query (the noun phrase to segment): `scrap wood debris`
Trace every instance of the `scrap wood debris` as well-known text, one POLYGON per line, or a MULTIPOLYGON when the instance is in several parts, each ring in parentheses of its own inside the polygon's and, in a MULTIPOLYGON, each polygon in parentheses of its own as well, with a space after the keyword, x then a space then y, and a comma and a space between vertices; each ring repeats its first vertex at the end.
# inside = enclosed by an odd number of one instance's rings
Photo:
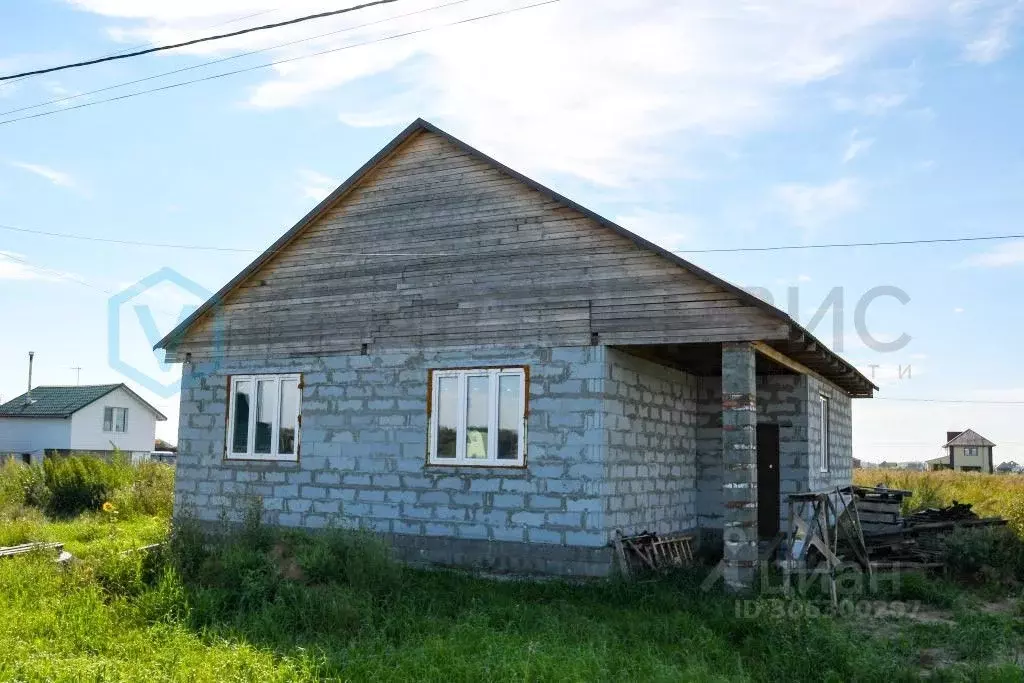
POLYGON ((979 519, 978 515, 972 511, 972 504, 960 503, 954 500, 952 505, 944 508, 930 508, 914 512, 906 518, 907 526, 928 523, 973 520, 979 519))
POLYGON ((58 555, 55 561, 59 564, 65 564, 74 559, 72 555, 64 550, 64 544, 57 542, 37 542, 5 547, 0 547, 0 559, 5 558, 10 558, 35 552, 56 551, 58 555))
POLYGON ((628 577, 637 571, 655 571, 678 567, 688 566, 693 563, 693 554, 691 546, 692 535, 678 535, 660 536, 656 533, 645 531, 635 536, 625 536, 620 529, 616 531, 614 544, 623 575, 628 577))
POLYGON ((1007 525, 1007 520, 999 517, 981 518, 973 511, 971 505, 954 501, 952 505, 941 508, 929 508, 903 516, 897 513, 899 502, 911 492, 885 490, 880 488, 857 490, 860 500, 869 501, 866 505, 858 501, 865 542, 873 567, 880 569, 896 567, 906 568, 937 569, 943 566, 943 536, 957 528, 1007 525), (882 505, 887 505, 884 514, 894 516, 892 520, 882 518, 882 505))

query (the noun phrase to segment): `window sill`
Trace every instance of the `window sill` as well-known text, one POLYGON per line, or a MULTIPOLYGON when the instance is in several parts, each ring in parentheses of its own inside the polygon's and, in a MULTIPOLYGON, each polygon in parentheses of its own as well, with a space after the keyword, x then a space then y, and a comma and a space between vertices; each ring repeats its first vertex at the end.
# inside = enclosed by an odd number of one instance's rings
POLYGON ((251 469, 255 467, 269 469, 279 468, 284 469, 299 469, 300 465, 300 460, 269 459, 265 458, 231 458, 225 457, 221 459, 222 466, 251 469))
POLYGON ((477 474, 489 471, 499 474, 512 475, 524 475, 528 474, 527 464, 505 465, 498 466, 488 465, 452 464, 426 463, 423 470, 425 473, 444 474, 456 474, 460 473, 464 474, 473 473, 477 474))

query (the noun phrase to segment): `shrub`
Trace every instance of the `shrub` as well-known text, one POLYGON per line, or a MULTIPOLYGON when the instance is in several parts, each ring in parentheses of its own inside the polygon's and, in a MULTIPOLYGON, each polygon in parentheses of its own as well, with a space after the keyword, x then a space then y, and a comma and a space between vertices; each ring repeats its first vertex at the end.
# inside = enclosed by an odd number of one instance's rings
POLYGON ((15 510, 24 506, 44 508, 48 505, 51 495, 45 480, 45 475, 41 467, 25 465, 14 461, 9 461, 0 468, 0 509, 7 510, 15 510))
POLYGON ((296 560, 306 579, 312 583, 338 583, 372 590, 397 585, 400 577, 400 567, 392 558, 388 547, 379 539, 366 532, 332 530, 316 536, 307 536, 295 548, 296 560))
MULTIPOLYGON (((303 585, 313 590, 342 587, 360 595, 385 592, 401 584, 401 567, 391 559, 386 545, 369 534, 341 530, 314 534, 297 531, 282 531, 257 524, 251 519, 242 526, 220 534, 204 534, 194 519, 186 516, 175 520, 169 554, 175 570, 195 592, 197 616, 201 619, 219 614, 257 611, 267 604, 282 602, 294 603, 313 594, 299 594, 292 588, 303 585)), ((321 605, 323 614, 346 612, 342 605, 321 605)))
POLYGON ((983 528, 959 528, 944 539, 944 561, 949 570, 959 577, 980 582, 1010 582, 1024 580, 1024 542, 1010 529, 1003 527, 987 527, 983 528))
POLYGON ((129 481, 131 474, 131 466, 118 459, 110 463, 94 457, 84 456, 72 456, 68 457, 49 457, 44 462, 44 471, 45 483, 51 494, 46 511, 53 516, 68 517, 87 511, 98 510, 103 502, 107 501, 115 489, 129 481))
POLYGON ((170 517, 173 509, 174 468, 166 464, 155 462, 144 462, 132 468, 129 481, 113 492, 110 499, 123 516, 133 516, 139 514, 154 516, 170 517))

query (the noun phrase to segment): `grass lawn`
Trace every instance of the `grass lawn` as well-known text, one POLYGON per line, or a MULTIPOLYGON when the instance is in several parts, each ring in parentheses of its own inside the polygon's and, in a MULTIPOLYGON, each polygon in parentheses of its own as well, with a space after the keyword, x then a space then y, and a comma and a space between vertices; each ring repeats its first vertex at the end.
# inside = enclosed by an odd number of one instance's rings
POLYGON ((188 581, 168 564, 120 551, 159 540, 167 527, 165 519, 143 516, 111 522, 101 514, 86 514, 72 521, 48 523, 28 520, 3 529, 3 544, 31 539, 63 540, 80 561, 70 569, 59 569, 49 557, 25 557, 0 561, 0 680, 177 680, 200 681, 257 680, 665 680, 914 680, 924 671, 941 680, 1020 680, 1024 638, 1019 599, 1011 598, 987 606, 969 593, 923 581, 905 581, 900 598, 926 601, 918 618, 775 617, 767 600, 757 618, 738 617, 732 597, 699 591, 696 578, 688 575, 630 585, 608 582, 575 585, 559 581, 531 582, 477 578, 456 572, 398 569, 347 538, 311 540, 295 535, 232 539, 198 557, 188 581))
POLYGON ((212 543, 189 524, 179 524, 166 551, 149 554, 124 551, 168 538, 167 514, 146 514, 142 505, 116 513, 85 512, 63 520, 47 519, 33 507, 0 502, 0 546, 35 540, 61 540, 78 561, 62 569, 48 556, 25 556, 0 561, 0 680, 51 681, 311 681, 315 680, 502 681, 765 681, 932 680, 1024 681, 1024 604, 1019 587, 964 589, 941 581, 909 577, 876 599, 921 606, 913 616, 831 616, 821 601, 787 602, 766 596, 738 606, 733 596, 700 590, 697 573, 633 583, 503 580, 450 571, 417 570, 396 566, 373 539, 342 532, 314 537, 253 526, 212 543))

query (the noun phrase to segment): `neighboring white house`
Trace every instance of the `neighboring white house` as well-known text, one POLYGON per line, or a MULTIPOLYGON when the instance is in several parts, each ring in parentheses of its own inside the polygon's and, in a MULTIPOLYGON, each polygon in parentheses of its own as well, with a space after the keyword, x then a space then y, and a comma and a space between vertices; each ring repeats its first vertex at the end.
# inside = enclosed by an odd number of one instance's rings
POLYGON ((29 463, 41 463, 45 453, 87 452, 101 454, 111 453, 116 449, 129 453, 135 461, 148 458, 155 444, 155 422, 166 420, 165 416, 123 384, 77 386, 40 386, 0 406, 0 454, 12 454, 29 463))

